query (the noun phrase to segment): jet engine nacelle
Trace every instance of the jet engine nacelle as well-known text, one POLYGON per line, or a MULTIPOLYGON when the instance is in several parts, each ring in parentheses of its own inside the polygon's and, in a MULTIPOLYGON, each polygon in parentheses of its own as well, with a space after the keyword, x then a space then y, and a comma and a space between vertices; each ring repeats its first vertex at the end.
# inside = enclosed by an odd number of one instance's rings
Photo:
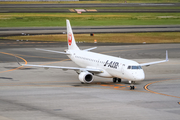
POLYGON ((88 72, 81 72, 79 75, 79 80, 84 83, 91 83, 93 80, 93 74, 88 72))

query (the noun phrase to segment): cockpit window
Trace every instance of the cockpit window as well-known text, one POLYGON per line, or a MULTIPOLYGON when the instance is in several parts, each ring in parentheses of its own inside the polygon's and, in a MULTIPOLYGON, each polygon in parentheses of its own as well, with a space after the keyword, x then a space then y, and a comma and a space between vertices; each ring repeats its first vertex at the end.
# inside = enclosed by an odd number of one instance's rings
POLYGON ((138 69, 142 69, 141 66, 138 66, 138 69))
POLYGON ((128 66, 127 70, 128 69, 142 69, 141 66, 128 66))
POLYGON ((138 69, 138 66, 132 66, 132 69, 138 69))

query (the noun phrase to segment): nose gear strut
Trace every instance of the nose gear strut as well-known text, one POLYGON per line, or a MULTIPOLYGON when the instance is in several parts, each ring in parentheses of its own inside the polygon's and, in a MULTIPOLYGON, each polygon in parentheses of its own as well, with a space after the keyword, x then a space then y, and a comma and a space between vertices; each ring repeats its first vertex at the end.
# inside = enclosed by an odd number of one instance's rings
POLYGON ((136 88, 134 87, 135 81, 129 81, 130 85, 130 90, 134 90, 136 88))

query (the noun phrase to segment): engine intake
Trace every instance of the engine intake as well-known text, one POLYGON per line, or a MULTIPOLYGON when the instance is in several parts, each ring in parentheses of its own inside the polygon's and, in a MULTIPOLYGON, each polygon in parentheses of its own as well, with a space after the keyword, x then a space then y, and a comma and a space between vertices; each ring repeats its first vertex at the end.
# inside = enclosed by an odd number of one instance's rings
POLYGON ((93 80, 93 74, 88 72, 81 72, 79 75, 79 80, 84 83, 91 83, 93 80))

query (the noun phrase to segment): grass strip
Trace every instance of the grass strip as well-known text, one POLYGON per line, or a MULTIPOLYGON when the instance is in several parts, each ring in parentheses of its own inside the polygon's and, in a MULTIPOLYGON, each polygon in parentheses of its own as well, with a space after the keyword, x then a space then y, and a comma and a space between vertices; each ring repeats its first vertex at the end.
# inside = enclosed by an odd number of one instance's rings
MULTIPOLYGON (((106 10, 110 9, 114 10, 112 9, 118 9, 116 10, 121 9, 126 10, 131 9, 129 10, 136 9, 134 10, 140 9, 144 9, 159 10, 163 10, 161 9, 165 10, 169 10, 173 9, 172 10, 176 9, 180 9, 180 7, 178 6, 172 6, 174 7, 170 6, 164 6, 166 7, 162 6, 164 7, 160 6, 156 6, 150 7, 151 6, 142 7, 144 6, 138 7, 131 7, 127 6, 123 7, 124 6, 120 7, 68 7, 70 8, 66 7, 68 8, 61 7, 57 8, 59 7, 55 8, 28 8, 30 10, 44 10, 42 9, 49 10, 60 10, 64 9, 62 10, 67 9, 65 10, 72 9, 108 9, 106 10)), ((27 8, 0 8, 0 10, 26 10, 27 8)))
POLYGON ((49 26, 65 26, 65 20, 68 19, 70 20, 72 25, 75 26, 99 26, 120 25, 171 25, 180 24, 180 13, 84 13, 80 14, 74 13, 0 13, 0 27, 28 27, 49 26))

